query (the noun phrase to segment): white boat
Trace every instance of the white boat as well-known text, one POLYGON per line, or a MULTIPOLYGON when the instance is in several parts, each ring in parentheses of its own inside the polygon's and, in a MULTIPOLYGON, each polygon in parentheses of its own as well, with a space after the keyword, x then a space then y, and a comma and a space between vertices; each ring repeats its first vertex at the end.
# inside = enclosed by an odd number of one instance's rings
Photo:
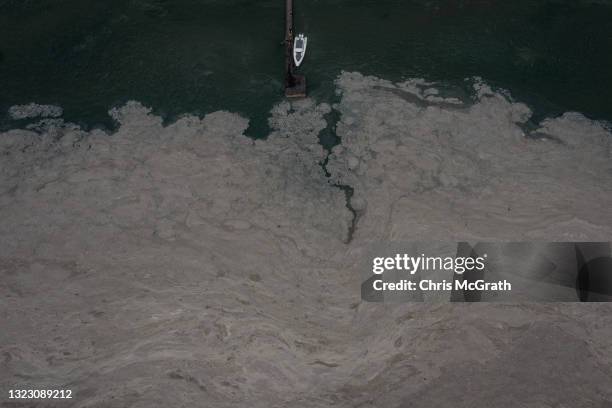
POLYGON ((304 58, 306 52, 307 42, 307 37, 304 36, 304 34, 299 34, 294 40, 293 52, 293 56, 296 67, 300 66, 304 58))

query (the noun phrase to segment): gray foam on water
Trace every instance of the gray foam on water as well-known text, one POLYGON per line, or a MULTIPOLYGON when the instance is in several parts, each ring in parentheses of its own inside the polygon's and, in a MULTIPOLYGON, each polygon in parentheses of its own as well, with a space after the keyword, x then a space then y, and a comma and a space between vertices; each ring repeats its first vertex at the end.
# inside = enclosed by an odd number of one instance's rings
POLYGON ((270 123, 273 130, 266 140, 252 140, 243 135, 249 121, 235 113, 215 112, 200 118, 188 115, 167 126, 140 103, 132 102, 109 112, 120 125, 114 134, 57 123, 33 130, 13 130, 0 134, 0 262, 3 329, 0 333, 0 388, 73 388, 75 407, 113 406, 299 407, 410 406, 547 406, 598 407, 612 400, 612 316, 609 305, 544 304, 438 305, 378 305, 361 303, 355 260, 371 240, 424 239, 609 240, 612 228, 610 134, 603 126, 575 113, 541 122, 538 131, 556 139, 527 138, 521 126, 530 116, 529 109, 476 82, 475 104, 437 98, 434 85, 411 80, 401 84, 344 72, 338 79, 340 120, 337 131, 342 140, 328 159, 329 179, 320 164, 327 156, 317 139, 331 107, 308 100, 274 107, 270 123), (352 215, 336 182, 354 187, 353 205, 359 218, 352 242, 345 244, 352 215), (427 102, 415 104, 407 92, 427 102))
POLYGON ((42 117, 40 118, 55 118, 59 117, 63 115, 63 108, 53 105, 41 105, 34 103, 24 105, 17 105, 10 107, 8 112, 10 117, 14 120, 17 120, 42 117))

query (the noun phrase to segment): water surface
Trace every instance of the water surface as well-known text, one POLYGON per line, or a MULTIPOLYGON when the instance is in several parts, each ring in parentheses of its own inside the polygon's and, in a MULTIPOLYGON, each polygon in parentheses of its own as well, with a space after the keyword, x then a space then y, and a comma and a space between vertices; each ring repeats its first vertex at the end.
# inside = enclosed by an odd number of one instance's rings
MULTIPOLYGON (((170 120, 185 112, 201 114, 224 108, 251 118, 251 135, 265 135, 268 112, 272 105, 282 99, 284 0, 249 1, 245 0, 104 0, 0 0, 0 108, 4 113, 11 105, 32 102, 62 105, 67 119, 89 127, 96 125, 112 126, 106 110, 130 99, 139 100, 170 120)), ((399 1, 393 0, 296 0, 296 29, 309 35, 309 51, 302 70, 307 76, 310 95, 322 100, 334 100, 333 80, 341 70, 357 71, 394 80, 418 76, 462 87, 466 77, 481 76, 491 84, 510 90, 516 98, 525 101, 540 115, 553 115, 573 109, 596 119, 612 119, 612 7, 608 2, 524 0, 507 1, 479 0, 399 1)), ((0 122, 3 128, 17 126, 4 115, 0 122)))

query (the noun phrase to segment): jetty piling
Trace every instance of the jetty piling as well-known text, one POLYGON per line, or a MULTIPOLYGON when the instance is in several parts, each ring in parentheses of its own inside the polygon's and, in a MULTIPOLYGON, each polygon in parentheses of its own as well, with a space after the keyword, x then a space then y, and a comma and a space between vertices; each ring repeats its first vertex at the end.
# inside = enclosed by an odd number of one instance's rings
POLYGON ((306 79, 304 75, 295 74, 295 64, 293 60, 293 46, 294 38, 293 15, 293 0, 286 0, 286 16, 285 20, 286 24, 285 43, 285 93, 286 97, 291 98, 306 97, 306 79))

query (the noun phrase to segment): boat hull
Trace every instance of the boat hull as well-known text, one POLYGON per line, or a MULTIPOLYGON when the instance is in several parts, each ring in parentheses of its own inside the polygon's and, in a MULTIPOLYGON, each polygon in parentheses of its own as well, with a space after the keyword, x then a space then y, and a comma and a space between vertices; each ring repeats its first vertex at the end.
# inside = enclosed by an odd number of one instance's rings
POLYGON ((294 42, 293 51, 293 57, 296 67, 299 67, 303 61, 305 56, 307 45, 307 38, 301 34, 295 38, 294 42))

